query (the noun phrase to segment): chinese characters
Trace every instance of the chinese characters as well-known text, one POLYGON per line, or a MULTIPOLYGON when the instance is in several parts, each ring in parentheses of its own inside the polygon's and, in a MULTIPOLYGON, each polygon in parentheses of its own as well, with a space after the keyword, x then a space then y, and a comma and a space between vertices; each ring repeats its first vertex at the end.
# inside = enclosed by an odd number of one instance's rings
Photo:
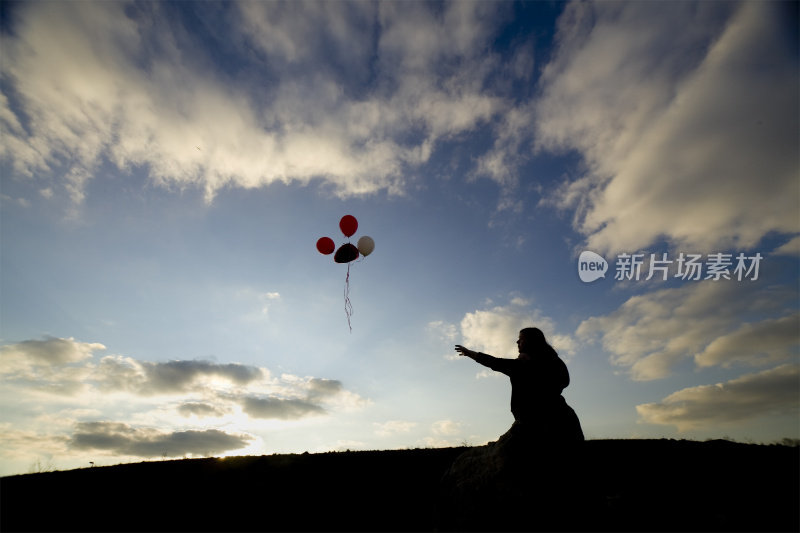
POLYGON ((655 278, 665 281, 671 277, 689 281, 730 279, 756 281, 759 276, 759 268, 762 257, 760 253, 749 256, 741 252, 735 256, 730 253, 714 253, 705 255, 681 252, 676 259, 669 259, 667 253, 657 254, 653 253, 649 254, 649 264, 645 267, 645 253, 636 253, 632 254, 622 253, 617 256, 615 280, 628 280, 637 281, 641 279, 648 280, 655 278))

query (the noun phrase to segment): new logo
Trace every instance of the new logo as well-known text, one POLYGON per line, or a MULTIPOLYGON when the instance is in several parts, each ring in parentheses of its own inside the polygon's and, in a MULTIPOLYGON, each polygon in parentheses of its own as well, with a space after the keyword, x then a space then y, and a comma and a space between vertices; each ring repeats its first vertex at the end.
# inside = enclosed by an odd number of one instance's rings
POLYGON ((580 255, 578 261, 578 274, 581 280, 586 283, 592 282, 600 278, 604 278, 605 274, 608 269, 608 263, 603 257, 591 251, 583 251, 580 255))

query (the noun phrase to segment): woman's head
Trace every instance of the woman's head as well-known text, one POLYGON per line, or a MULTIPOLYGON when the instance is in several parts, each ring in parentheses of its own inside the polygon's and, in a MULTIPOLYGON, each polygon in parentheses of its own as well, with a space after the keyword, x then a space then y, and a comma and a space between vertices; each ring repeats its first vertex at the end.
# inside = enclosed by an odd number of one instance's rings
POLYGON ((530 327, 520 330, 517 343, 520 354, 535 355, 533 354, 552 355, 557 355, 554 349, 547 342, 543 333, 540 329, 533 327, 530 327))

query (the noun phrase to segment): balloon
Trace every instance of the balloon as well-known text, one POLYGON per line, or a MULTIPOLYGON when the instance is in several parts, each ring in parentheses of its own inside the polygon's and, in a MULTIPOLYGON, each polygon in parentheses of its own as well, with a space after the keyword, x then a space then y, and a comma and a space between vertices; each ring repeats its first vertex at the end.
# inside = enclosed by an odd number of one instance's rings
POLYGON ((335 246, 334 242, 331 238, 327 237, 322 237, 317 241, 316 246, 319 252, 325 255, 328 255, 334 252, 335 246))
POLYGON ((355 217, 351 215, 346 215, 341 218, 339 225, 342 232, 346 237, 352 236, 356 231, 358 227, 358 223, 355 217))
POLYGON ((365 257, 369 255, 374 250, 375 244, 372 238, 368 236, 363 236, 358 240, 357 247, 359 252, 365 257))
POLYGON ((334 261, 338 263, 348 263, 358 258, 359 254, 358 249, 353 245, 349 243, 345 243, 337 250, 334 257, 334 261))

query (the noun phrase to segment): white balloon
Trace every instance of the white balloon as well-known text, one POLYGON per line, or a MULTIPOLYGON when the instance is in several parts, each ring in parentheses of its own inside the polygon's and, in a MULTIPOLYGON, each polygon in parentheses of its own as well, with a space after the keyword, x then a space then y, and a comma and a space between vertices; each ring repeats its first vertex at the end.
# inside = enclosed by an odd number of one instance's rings
POLYGON ((358 241, 357 248, 360 254, 366 257, 374 250, 375 244, 372 238, 368 236, 362 236, 358 241))

